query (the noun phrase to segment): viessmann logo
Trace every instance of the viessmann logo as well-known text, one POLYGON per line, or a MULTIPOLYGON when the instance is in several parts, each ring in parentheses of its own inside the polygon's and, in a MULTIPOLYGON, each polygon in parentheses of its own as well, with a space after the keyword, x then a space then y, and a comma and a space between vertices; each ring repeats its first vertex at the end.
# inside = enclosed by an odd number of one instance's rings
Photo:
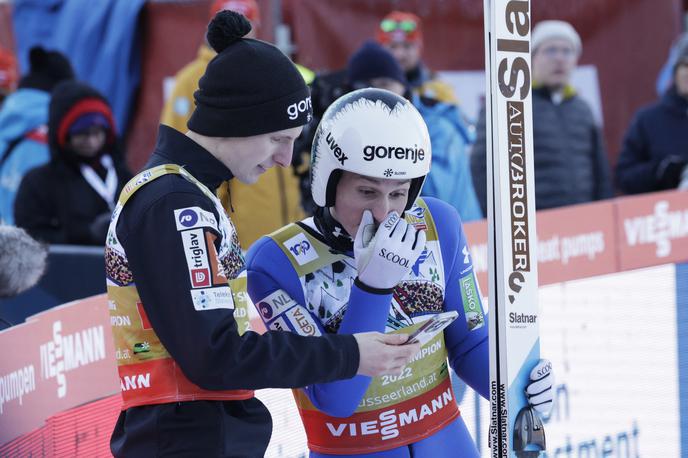
POLYGON ((414 164, 425 160, 426 156, 424 149, 420 148, 416 145, 412 148, 408 147, 394 146, 387 146, 381 145, 377 146, 373 145, 366 145, 363 149, 363 156, 365 161, 372 161, 376 159, 386 159, 409 160, 414 164))
POLYGON ((624 219, 624 230, 627 244, 632 247, 637 245, 652 244, 656 245, 655 255, 659 258, 668 257, 672 251, 672 245, 671 240, 688 237, 688 210, 685 209, 670 211, 669 202, 664 199, 655 203, 653 214, 644 215, 636 217, 624 219))
POLYGON ((414 408, 404 411, 398 411, 395 409, 387 410, 379 414, 377 419, 373 419, 369 421, 350 423, 344 423, 334 424, 327 421, 326 426, 332 437, 343 437, 347 435, 352 437, 378 435, 382 441, 398 437, 400 433, 400 429, 425 419, 426 417, 431 416, 443 409, 454 400, 451 387, 428 402, 414 408))
POLYGON ((67 392, 67 382, 66 373, 86 365, 105 359, 105 340, 103 326, 95 326, 70 334, 62 335, 62 322, 58 320, 53 323, 53 336, 52 340, 40 346, 41 377, 46 380, 55 378, 58 386, 57 390, 58 398, 66 397, 67 392))

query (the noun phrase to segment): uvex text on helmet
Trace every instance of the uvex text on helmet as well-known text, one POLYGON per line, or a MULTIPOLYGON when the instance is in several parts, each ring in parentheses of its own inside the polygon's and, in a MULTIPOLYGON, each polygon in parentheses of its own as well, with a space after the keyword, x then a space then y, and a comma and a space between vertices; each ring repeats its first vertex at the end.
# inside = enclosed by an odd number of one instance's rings
POLYGON ((423 182, 430 169, 431 159, 431 146, 427 127, 418 111, 409 101, 389 91, 378 89, 368 88, 351 92, 339 98, 327 109, 316 131, 311 154, 311 188, 314 201, 320 207, 334 206, 337 170, 347 171, 373 178, 411 180, 407 210, 418 195, 423 182))

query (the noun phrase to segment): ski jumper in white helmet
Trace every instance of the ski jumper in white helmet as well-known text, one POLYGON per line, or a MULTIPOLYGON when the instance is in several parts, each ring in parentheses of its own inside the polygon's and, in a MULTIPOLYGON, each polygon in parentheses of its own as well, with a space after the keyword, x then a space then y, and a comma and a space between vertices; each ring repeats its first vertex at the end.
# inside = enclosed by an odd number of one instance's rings
POLYGON ((431 144, 426 124, 414 106, 406 99, 386 90, 368 88, 354 91, 341 97, 327 109, 316 131, 313 143, 311 159, 311 188, 314 201, 318 207, 329 207, 334 205, 334 196, 337 182, 342 170, 374 178, 412 180, 406 211, 410 208, 418 195, 431 164, 431 144))
POLYGON ((448 366, 452 367, 461 379, 487 399, 489 392, 489 359, 487 326, 470 252, 458 213, 453 207, 437 199, 417 197, 430 166, 431 152, 427 128, 415 108, 406 100, 385 90, 363 89, 341 97, 327 110, 317 130, 312 152, 312 195, 320 210, 314 216, 287 226, 257 241, 247 253, 248 292, 268 330, 315 336, 373 331, 407 334, 438 313, 456 311, 459 318, 425 345, 397 376, 357 377, 332 383, 316 384, 293 391, 306 433, 311 458, 343 456, 399 458, 480 457, 461 415, 448 366), (399 282, 390 290, 369 290, 361 279, 351 233, 349 237, 328 210, 335 205, 337 183, 343 170, 373 178, 412 180, 403 217, 408 226, 425 233, 425 247, 399 282))

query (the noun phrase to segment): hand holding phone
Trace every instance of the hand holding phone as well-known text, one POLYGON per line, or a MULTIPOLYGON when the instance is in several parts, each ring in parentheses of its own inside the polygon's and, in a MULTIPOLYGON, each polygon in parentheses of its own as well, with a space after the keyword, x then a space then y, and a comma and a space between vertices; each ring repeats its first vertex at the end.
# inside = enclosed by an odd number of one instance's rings
POLYGON ((440 332, 441 332, 458 317, 458 312, 454 311, 450 311, 448 312, 440 313, 433 316, 422 324, 419 328, 409 335, 407 342, 405 344, 419 343, 424 345, 435 337, 440 332))

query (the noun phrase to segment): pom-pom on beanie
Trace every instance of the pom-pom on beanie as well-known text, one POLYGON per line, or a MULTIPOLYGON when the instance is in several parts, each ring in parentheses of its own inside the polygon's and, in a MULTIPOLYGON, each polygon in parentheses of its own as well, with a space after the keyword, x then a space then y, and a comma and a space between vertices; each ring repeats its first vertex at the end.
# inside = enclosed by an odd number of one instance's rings
POLYGON ((211 137, 247 137, 301 126, 312 120, 312 109, 309 89, 294 64, 275 46, 259 40, 243 38, 252 28, 246 17, 233 11, 225 10, 218 13, 208 25, 207 41, 218 54, 210 61, 194 95, 196 107, 188 123, 188 128, 196 133, 211 137))

